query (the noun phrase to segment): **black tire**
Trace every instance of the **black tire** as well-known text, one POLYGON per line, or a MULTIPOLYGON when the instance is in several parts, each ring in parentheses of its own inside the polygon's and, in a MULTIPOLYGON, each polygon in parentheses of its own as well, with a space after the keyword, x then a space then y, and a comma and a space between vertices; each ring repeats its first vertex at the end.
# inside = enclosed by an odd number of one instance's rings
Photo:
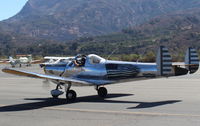
POLYGON ((77 95, 75 91, 73 90, 69 90, 66 94, 66 99, 69 101, 74 101, 76 99, 77 95))
POLYGON ((98 90, 98 96, 103 97, 101 98, 105 98, 107 95, 107 89, 104 87, 100 87, 98 90))

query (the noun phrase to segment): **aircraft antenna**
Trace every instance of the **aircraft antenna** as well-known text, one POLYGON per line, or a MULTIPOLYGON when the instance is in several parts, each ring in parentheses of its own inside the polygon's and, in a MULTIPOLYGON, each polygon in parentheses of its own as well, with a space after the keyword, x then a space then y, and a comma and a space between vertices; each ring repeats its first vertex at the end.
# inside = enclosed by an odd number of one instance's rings
POLYGON ((144 56, 145 52, 143 52, 140 56, 139 54, 138 60, 137 58, 136 62, 139 62, 141 58, 141 56, 144 56))
POLYGON ((147 51, 142 51, 142 52, 137 59, 136 62, 139 62, 141 60, 142 56, 144 56, 146 52, 147 51))
POLYGON ((118 46, 112 51, 110 55, 108 55, 108 58, 107 56, 106 61, 118 50, 120 45, 122 45, 122 43, 120 43, 119 46, 118 46))

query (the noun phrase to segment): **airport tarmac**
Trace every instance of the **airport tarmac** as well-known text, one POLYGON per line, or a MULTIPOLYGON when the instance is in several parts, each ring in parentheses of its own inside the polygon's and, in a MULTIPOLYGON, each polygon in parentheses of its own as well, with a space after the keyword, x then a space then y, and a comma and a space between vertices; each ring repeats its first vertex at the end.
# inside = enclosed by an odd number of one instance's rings
MULTIPOLYGON (((51 126, 59 125, 72 126, 146 126, 144 125, 152 126, 200 126, 200 72, 190 75, 179 77, 166 78, 124 83, 106 86, 109 94, 108 97, 104 100, 98 97, 96 92, 93 87, 72 87, 72 89, 76 91, 78 97, 76 101, 72 103, 67 103, 64 95, 59 98, 61 99, 53 99, 50 94, 50 90, 55 88, 56 85, 52 84, 51 85, 43 84, 42 80, 16 76, 7 74, 0 72, 0 126, 51 126)), ((31 67, 16 68, 41 73, 42 71, 38 64, 31 67)), ((6 65, 0 65, 1 70, 6 65)))

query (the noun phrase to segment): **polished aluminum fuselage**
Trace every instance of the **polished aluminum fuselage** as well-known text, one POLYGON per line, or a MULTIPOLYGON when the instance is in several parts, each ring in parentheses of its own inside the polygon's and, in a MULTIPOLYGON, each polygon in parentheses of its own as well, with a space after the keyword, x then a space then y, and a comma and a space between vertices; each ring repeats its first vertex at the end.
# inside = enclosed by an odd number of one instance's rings
POLYGON ((81 80, 81 79, 94 80, 98 80, 96 81, 103 80, 122 80, 143 78, 143 77, 147 78, 151 78, 156 77, 157 72, 157 68, 156 63, 147 63, 133 62, 115 61, 107 60, 103 60, 99 63, 95 64, 90 63, 89 59, 87 59, 85 65, 80 67, 79 66, 75 66, 75 64, 71 61, 67 63, 63 63, 51 64, 45 66, 44 69, 45 73, 49 75, 55 75, 57 76, 75 78, 81 80))

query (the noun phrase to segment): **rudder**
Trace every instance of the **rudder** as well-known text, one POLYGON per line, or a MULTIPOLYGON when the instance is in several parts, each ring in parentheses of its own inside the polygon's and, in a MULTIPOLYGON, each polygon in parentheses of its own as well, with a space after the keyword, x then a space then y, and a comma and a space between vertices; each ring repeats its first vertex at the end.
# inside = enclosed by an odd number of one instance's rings
POLYGON ((158 51, 156 60, 157 66, 158 75, 161 76, 169 76, 173 75, 172 59, 170 54, 167 48, 163 46, 160 46, 159 50, 158 51))
POLYGON ((199 59, 196 49, 189 47, 186 53, 185 60, 185 66, 187 70, 188 70, 190 74, 194 73, 198 70, 199 66, 199 59))

